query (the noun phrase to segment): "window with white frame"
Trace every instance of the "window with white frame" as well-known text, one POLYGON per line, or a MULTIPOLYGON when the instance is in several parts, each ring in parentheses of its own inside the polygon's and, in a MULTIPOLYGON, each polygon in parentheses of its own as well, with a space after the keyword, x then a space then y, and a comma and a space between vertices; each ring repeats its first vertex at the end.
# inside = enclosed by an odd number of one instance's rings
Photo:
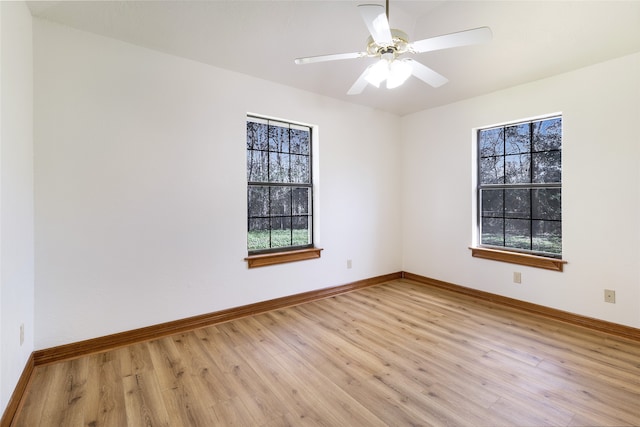
POLYGON ((480 129, 477 134, 478 177, 477 181, 479 246, 556 258, 562 258, 562 211, 561 204, 562 182, 562 116, 555 116, 542 119, 480 129))
POLYGON ((312 170, 312 127, 254 116, 247 116, 247 137, 248 229, 247 247, 249 255, 256 254, 286 251, 313 247, 313 193, 312 170))

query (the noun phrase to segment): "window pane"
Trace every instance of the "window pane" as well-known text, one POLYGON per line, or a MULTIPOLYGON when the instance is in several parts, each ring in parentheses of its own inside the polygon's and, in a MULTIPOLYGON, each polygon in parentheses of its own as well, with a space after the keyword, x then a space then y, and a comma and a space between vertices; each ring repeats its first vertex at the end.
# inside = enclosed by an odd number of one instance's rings
POLYGON ((300 154, 309 154, 309 150, 310 134, 309 128, 298 128, 293 126, 290 133, 291 137, 290 145, 291 153, 300 154))
POLYGON ((480 184, 500 184, 504 183, 504 157, 490 157, 486 158, 482 158, 480 161, 480 184))
POLYGON ((533 182, 538 183, 561 183, 561 151, 548 151, 546 152, 533 153, 533 182))
POLYGON ((529 250, 531 247, 531 233, 530 229, 531 223, 529 220, 513 219, 505 219, 505 246, 510 248, 523 249, 529 250))
POLYGON ((482 225, 481 244, 488 245, 500 246, 504 246, 504 220, 500 218, 482 218, 482 225))
POLYGON ((311 243, 311 236, 309 224, 309 217, 305 216, 300 217, 292 217, 293 233, 293 245, 295 246, 306 245, 311 243))
POLYGON ((530 169, 531 154, 520 154, 518 155, 511 155, 505 156, 506 169, 505 174, 505 183, 527 183, 531 182, 530 169))
POLYGON ((503 128, 496 128, 479 131, 478 144, 479 142, 479 153, 480 157, 500 156, 504 154, 504 132, 503 128))
POLYGON ((533 151, 539 151, 560 150, 562 137, 561 130, 562 118, 554 118, 537 122, 533 122, 533 151))
POLYGON ((282 124, 280 125, 274 122, 270 122, 269 131, 269 150, 278 152, 289 153, 289 128, 287 124, 282 124))
POLYGON ((304 155, 290 155, 291 163, 291 182, 296 183, 310 183, 310 178, 309 157, 304 155))
POLYGON ((532 192, 532 197, 533 219, 550 220, 560 221, 562 217, 561 212, 561 189, 534 189, 532 192))
POLYGON ((530 153, 530 127, 529 123, 506 127, 505 130, 505 154, 511 154, 530 153))
POLYGON ((269 188, 267 187, 249 186, 248 191, 248 209, 250 218, 257 217, 267 217, 269 214, 269 188))
POLYGON ((268 162, 269 156, 267 151, 247 150, 247 178, 249 182, 268 182, 268 162))
POLYGON ((533 250, 538 251, 556 254, 562 254, 561 222, 553 221, 533 221, 533 250))
POLYGON ((249 219, 249 226, 247 244, 249 250, 259 250, 268 249, 270 246, 270 235, 269 226, 270 222, 268 218, 264 219, 249 219))
POLYGON ((291 187, 271 187, 271 209, 270 214, 273 216, 291 215, 291 187))
POLYGON ((504 190, 500 189, 496 190, 481 190, 482 210, 482 217, 500 217, 500 218, 504 216, 504 190))
POLYGON ((310 214, 311 196, 311 192, 309 188, 292 188, 292 211, 293 215, 310 214))
POLYGON ((274 152, 269 152, 269 182, 280 183, 286 183, 290 182, 289 167, 289 154, 278 153, 274 152))
POLYGON ((268 144, 267 131, 268 127, 266 123, 250 121, 247 121, 247 149, 262 150, 268 150, 268 144))
POLYGON ((505 189, 505 217, 507 218, 530 219, 530 189, 505 189))
POLYGON ((271 220, 271 245, 273 248, 282 247, 292 246, 291 221, 291 217, 272 217, 271 220))

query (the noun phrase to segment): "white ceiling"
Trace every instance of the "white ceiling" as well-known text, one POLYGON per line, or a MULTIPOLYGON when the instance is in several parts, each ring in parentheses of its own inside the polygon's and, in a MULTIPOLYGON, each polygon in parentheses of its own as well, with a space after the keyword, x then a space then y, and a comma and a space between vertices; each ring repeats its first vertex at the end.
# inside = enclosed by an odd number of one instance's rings
POLYGON ((413 78, 397 89, 367 87, 362 95, 349 96, 345 93, 372 59, 366 58, 295 66, 293 58, 325 54, 364 51, 368 32, 357 10, 357 4, 371 3, 384 4, 383 0, 311 1, 307 0, 275 1, 218 0, 208 1, 55 1, 27 2, 34 16, 175 55, 332 97, 403 115, 546 77, 617 57, 640 51, 640 0, 614 1, 482 1, 414 1, 390 0, 390 27, 402 30, 413 40, 489 25, 494 34, 492 43, 420 54, 412 56, 448 78, 450 82, 439 88, 433 88, 413 78))

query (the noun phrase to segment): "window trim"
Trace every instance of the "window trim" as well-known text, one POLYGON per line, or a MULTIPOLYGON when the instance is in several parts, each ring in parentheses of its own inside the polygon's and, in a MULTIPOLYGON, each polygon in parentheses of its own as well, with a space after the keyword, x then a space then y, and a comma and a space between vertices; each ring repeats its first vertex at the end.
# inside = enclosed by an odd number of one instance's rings
POLYGON ((320 258, 320 254, 323 249, 314 247, 312 248, 301 249, 295 250, 283 251, 250 255, 245 258, 247 262, 248 268, 253 268, 299 261, 320 258))
POLYGON ((535 182, 516 184, 490 184, 480 185, 480 154, 479 135, 480 131, 515 126, 559 118, 563 121, 563 116, 561 112, 556 113, 488 126, 484 126, 473 129, 474 147, 474 158, 473 167, 476 183, 475 188, 474 215, 476 219, 474 230, 474 246, 470 247, 472 251, 472 256, 523 265, 559 271, 563 271, 563 265, 567 262, 562 259, 563 253, 555 254, 515 248, 487 245, 481 243, 482 231, 482 202, 481 197, 482 189, 492 189, 525 188, 529 189, 544 188, 558 188, 562 192, 562 180, 558 183, 533 183, 535 182))
POLYGON ((564 265, 568 262, 562 259, 541 256, 525 253, 487 248, 480 246, 478 247, 470 247, 471 252, 473 257, 486 259, 533 267, 563 272, 564 265))

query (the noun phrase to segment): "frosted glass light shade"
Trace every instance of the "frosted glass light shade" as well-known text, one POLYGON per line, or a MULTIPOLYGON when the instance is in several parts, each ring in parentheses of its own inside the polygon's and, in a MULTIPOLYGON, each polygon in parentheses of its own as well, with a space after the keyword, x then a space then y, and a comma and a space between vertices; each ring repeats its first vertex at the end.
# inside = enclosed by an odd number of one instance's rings
POLYGON ((369 83, 379 88, 381 82, 388 78, 390 67, 388 60, 382 59, 370 67, 368 72, 365 78, 369 83))
POLYGON ((411 66, 407 63, 401 60, 394 60, 389 66, 389 70, 387 80, 387 88, 392 89, 397 87, 401 85, 411 76, 412 72, 411 66))

